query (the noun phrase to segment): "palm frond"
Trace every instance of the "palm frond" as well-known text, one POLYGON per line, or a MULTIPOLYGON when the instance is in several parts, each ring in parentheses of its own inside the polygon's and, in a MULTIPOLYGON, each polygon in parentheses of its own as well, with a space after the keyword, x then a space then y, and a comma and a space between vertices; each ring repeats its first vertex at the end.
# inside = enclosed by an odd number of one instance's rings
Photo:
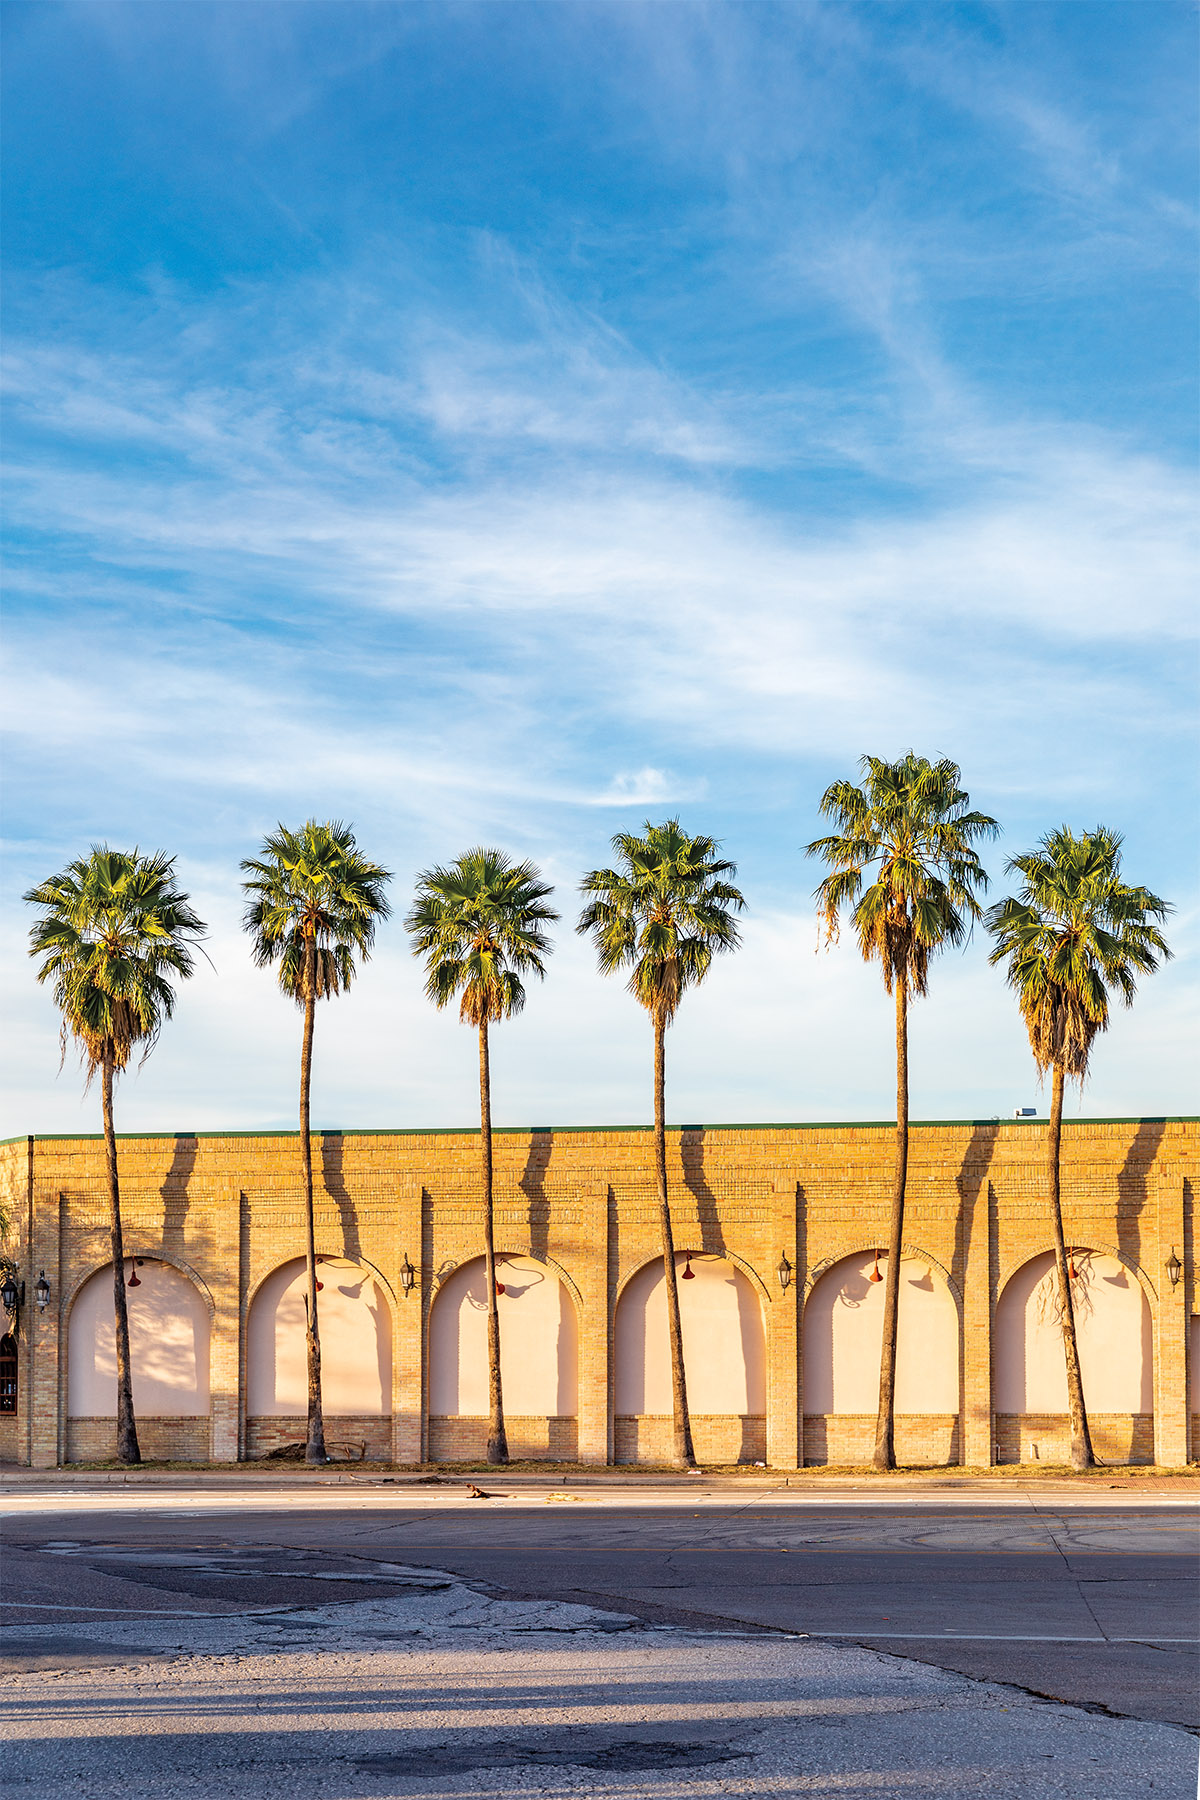
POLYGON ((1138 975, 1149 974, 1172 955, 1159 925, 1174 908, 1145 887, 1133 887, 1121 878, 1121 835, 1103 826, 1076 835, 1065 824, 1044 836, 1037 848, 1008 860, 1008 873, 1020 876, 1020 892, 991 906, 984 917, 993 941, 989 962, 1006 965, 1006 982, 1015 991, 1039 1071, 1057 1065, 1083 1086, 1095 1037, 1108 1028, 1113 990, 1127 1006, 1133 1003, 1138 975))
POLYGON ((545 960, 553 948, 544 927, 560 917, 547 903, 552 890, 531 861, 514 862, 498 848, 474 847, 448 866, 436 866, 419 875, 416 896, 406 918, 414 954, 426 959, 426 995, 441 1009, 457 996, 462 1020, 477 1026, 509 1017, 521 1010, 526 998, 521 976, 545 977, 545 960))
POLYGON ((712 837, 686 835, 676 818, 656 826, 647 820, 643 836, 623 831, 611 839, 617 862, 613 867, 594 870, 582 877, 581 891, 591 899, 582 911, 575 929, 593 940, 602 974, 628 970, 629 991, 655 1017, 669 1024, 685 992, 703 980, 716 954, 735 949, 741 940, 734 914, 745 909, 744 897, 734 884, 736 865, 718 855, 719 846, 712 837))
POLYGON ((354 979, 358 962, 368 960, 378 922, 390 915, 386 891, 391 872, 367 859, 358 849, 352 828, 343 821, 308 821, 297 831, 280 824, 264 838, 261 855, 241 862, 247 903, 242 921, 251 941, 251 955, 257 967, 276 967, 280 989, 302 1006, 307 998, 307 945, 311 940, 315 951, 314 998, 323 998, 344 991, 354 979))
POLYGON ((910 751, 894 762, 868 755, 860 759, 861 786, 843 778, 827 787, 819 811, 840 828, 807 844, 806 855, 820 859, 830 870, 815 890, 818 920, 827 944, 837 940, 843 915, 849 915, 863 959, 878 961, 889 994, 901 979, 915 995, 925 992, 930 957, 944 946, 962 943, 983 911, 978 896, 987 890, 988 877, 973 846, 978 839, 997 836, 1000 827, 990 816, 971 810, 958 765, 945 758, 932 762, 910 751))
POLYGON ((30 955, 41 960, 36 979, 51 985, 62 1020, 63 1049, 73 1038, 80 1048, 88 1083, 107 1058, 116 1072, 125 1069, 136 1045, 145 1060, 175 1005, 174 981, 189 978, 194 968, 193 950, 207 930, 174 880, 174 860, 162 853, 120 852, 102 844, 24 894, 38 913, 30 931, 30 955))

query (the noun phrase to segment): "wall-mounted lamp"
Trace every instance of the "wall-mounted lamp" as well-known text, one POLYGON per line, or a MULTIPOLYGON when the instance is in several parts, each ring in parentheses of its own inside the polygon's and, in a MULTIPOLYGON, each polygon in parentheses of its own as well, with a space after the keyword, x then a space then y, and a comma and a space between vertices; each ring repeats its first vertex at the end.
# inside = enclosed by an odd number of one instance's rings
POLYGON ((782 1290, 786 1292, 791 1282, 793 1268, 785 1252, 781 1256, 777 1271, 778 1278, 782 1290))
POLYGON ((402 1291, 406 1296, 412 1292, 415 1283, 416 1271, 406 1253, 404 1261, 399 1271, 399 1280, 402 1291))
POLYGON ((23 1280, 18 1281, 15 1267, 8 1263, 4 1268, 4 1276, 3 1283, 0 1287, 0 1305, 10 1317, 15 1317, 25 1302, 25 1284, 23 1280))
POLYGON ((1166 1270, 1172 1287, 1178 1286, 1182 1272, 1182 1265, 1176 1253, 1174 1246, 1172 1246, 1171 1253, 1166 1263, 1166 1270))
POLYGON ((49 1305, 51 1297, 51 1287, 44 1270, 42 1270, 34 1289, 36 1305, 40 1311, 45 1311, 49 1305))

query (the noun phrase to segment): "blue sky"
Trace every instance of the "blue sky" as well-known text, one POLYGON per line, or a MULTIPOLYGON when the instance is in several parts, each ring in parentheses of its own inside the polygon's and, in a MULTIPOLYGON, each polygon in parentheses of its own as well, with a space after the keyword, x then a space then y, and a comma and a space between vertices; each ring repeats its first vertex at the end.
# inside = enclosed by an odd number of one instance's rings
MULTIPOLYGON (((991 870, 1060 821, 1123 830, 1128 873, 1174 900, 1176 957, 1099 1044, 1081 1111, 1114 1114, 1194 1110, 1196 985, 1195 819, 1195 12, 1189 4, 583 4, 37 4, 6 5, 7 718, 3 949, 10 1020, 2 1133, 94 1129, 96 1102, 58 1062, 56 1019, 26 960, 21 891, 96 840, 169 850, 211 928, 210 953, 149 1064, 120 1094, 125 1129, 285 1126, 295 1115, 297 1020, 244 951, 236 866, 277 819, 349 817, 406 908, 416 870, 483 840, 536 859, 556 883, 565 919, 548 981, 495 1043, 496 1120, 503 1124, 640 1121, 649 1113, 649 1033, 637 1007, 569 932, 579 872, 606 860, 610 833, 671 813, 724 841, 748 899, 744 944, 685 1005, 669 1046, 669 1112, 679 1121, 886 1118, 894 1096, 889 1002, 849 947, 817 955, 808 841, 821 791, 865 752, 953 755, 976 802, 1005 825, 991 870)), ((321 1126, 456 1124, 475 1117, 474 1052, 468 1032, 428 1007, 397 919, 354 992, 320 1017, 313 1116, 321 1126)), ((989 1116, 1043 1101, 1010 999, 978 939, 940 962, 913 1024, 912 1099, 918 1117, 989 1116)))

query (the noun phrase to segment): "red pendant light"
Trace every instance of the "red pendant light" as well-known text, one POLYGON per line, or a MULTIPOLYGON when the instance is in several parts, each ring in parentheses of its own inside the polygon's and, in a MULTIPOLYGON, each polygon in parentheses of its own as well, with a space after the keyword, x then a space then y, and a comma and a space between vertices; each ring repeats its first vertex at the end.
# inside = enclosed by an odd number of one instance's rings
POLYGON ((695 1273, 691 1267, 691 1255, 688 1251, 685 1255, 685 1267, 682 1273, 682 1279, 686 1280, 695 1279, 695 1273))
POLYGON ((874 1255, 874 1266, 872 1271, 868 1278, 871 1282, 876 1283, 881 1282, 883 1278, 879 1268, 879 1250, 875 1248, 874 1255))

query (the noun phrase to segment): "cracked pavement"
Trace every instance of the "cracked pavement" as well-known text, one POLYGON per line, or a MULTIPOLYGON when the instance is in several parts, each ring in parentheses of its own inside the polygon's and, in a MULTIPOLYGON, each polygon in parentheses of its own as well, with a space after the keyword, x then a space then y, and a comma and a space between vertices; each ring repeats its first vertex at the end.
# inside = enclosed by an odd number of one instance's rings
POLYGON ((358 1800, 362 1796, 525 1794, 654 1800, 713 1795, 1032 1797, 1193 1796, 1197 1743, 1175 1718, 1192 1699, 1181 1658, 1194 1657, 1194 1510, 840 1505, 694 1492, 661 1504, 645 1494, 600 1498, 527 1491, 472 1504, 462 1491, 314 1490, 291 1494, 46 1494, 5 1501, 4 1794, 38 1791, 73 1800, 358 1800))

